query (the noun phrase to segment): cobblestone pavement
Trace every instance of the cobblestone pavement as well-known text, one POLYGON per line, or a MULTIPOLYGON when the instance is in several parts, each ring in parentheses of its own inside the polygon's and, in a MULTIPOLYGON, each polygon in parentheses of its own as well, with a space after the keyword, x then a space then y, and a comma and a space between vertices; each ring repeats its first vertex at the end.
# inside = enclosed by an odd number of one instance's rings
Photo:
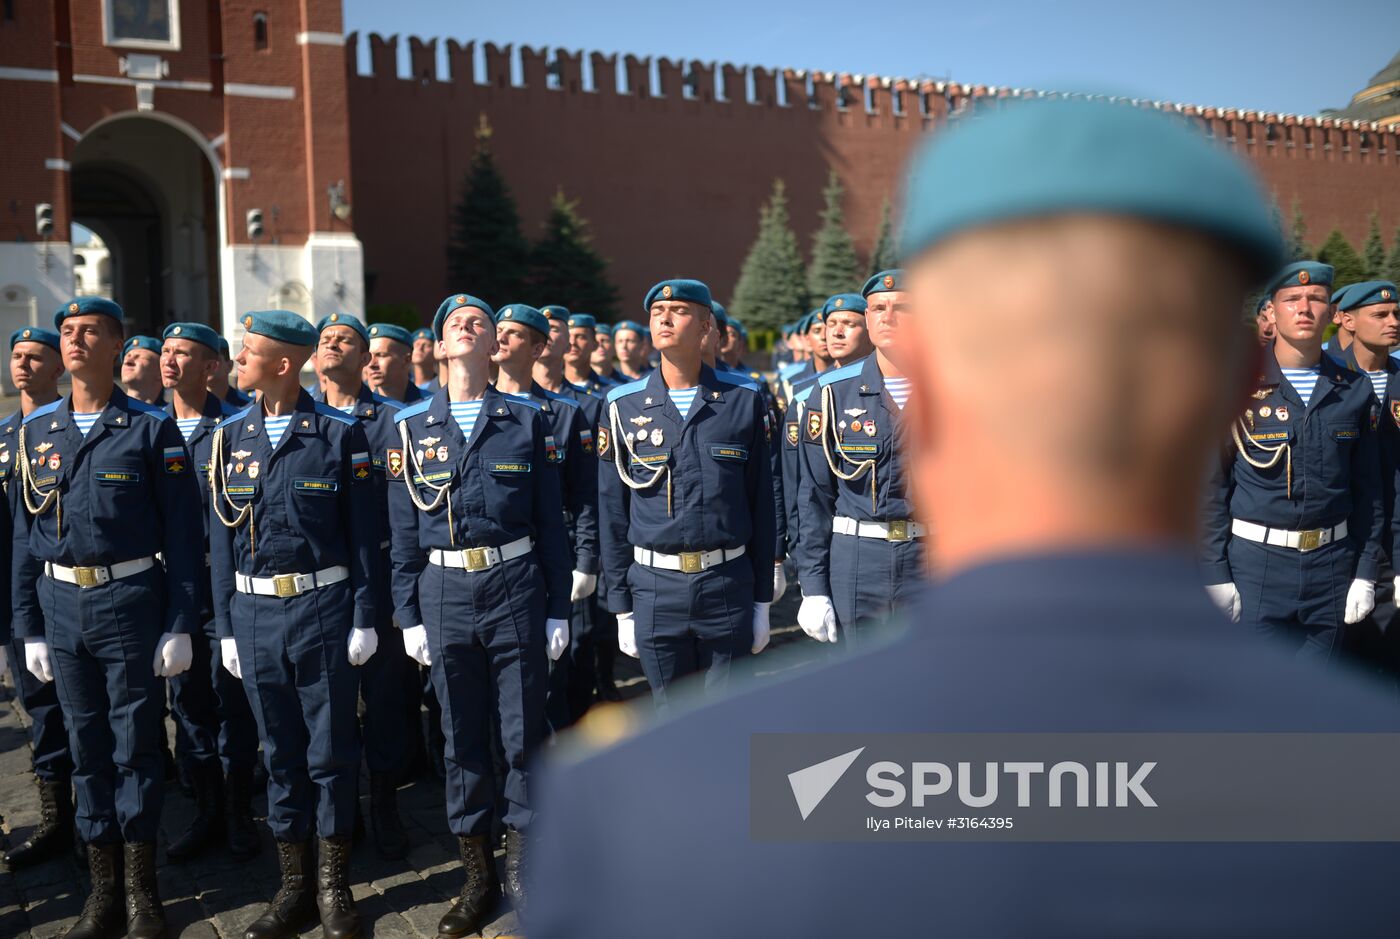
MULTIPOLYGON (((356 848, 352 862, 353 892, 361 913, 376 939, 436 937, 436 925, 461 886, 455 840, 447 830, 442 784, 430 773, 405 785, 398 794, 402 818, 414 846, 406 860, 383 861, 368 841, 356 848)), ((190 939, 238 939, 277 889, 278 878, 271 834, 263 827, 263 852, 247 863, 234 862, 222 848, 210 849, 204 856, 184 864, 164 862, 164 847, 183 829, 193 812, 193 803, 174 783, 167 785, 160 851, 159 884, 173 936, 190 939)), ((87 893, 86 867, 73 858, 60 858, 27 870, 0 873, 0 939, 46 939, 62 935, 77 918, 87 893)), ((18 844, 38 821, 38 792, 31 773, 27 720, 14 696, 12 679, 6 674, 0 692, 0 813, 7 844, 18 844)), ((794 587, 773 610, 774 646, 787 646, 789 653, 810 644, 814 654, 773 656, 770 672, 799 667, 822 655, 803 636, 793 623, 797 604, 794 587)), ((624 694, 645 706, 647 687, 633 660, 619 655, 617 680, 624 694)), ((502 901, 499 917, 482 932, 485 937, 509 936, 519 932, 516 917, 502 901)), ((368 813, 368 779, 361 781, 363 808, 368 813)), ((264 816, 265 799, 255 801, 255 815, 264 816)), ((318 925, 304 935, 321 936, 318 925)))

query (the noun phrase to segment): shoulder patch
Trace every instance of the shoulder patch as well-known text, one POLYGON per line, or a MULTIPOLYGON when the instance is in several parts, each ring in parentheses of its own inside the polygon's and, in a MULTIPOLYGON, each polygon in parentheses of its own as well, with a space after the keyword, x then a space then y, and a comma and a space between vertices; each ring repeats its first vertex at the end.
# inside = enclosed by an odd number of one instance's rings
POLYGON ((743 388, 757 392, 758 390, 758 384, 744 375, 739 373, 727 372, 723 373, 716 371, 715 376, 717 380, 733 387, 743 388))
POLYGON ((403 407, 394 414, 394 421, 397 423, 414 416, 423 413, 428 410, 431 405, 433 398, 429 397, 419 400, 403 407))
POLYGON ((647 387, 648 381, 647 377, 615 387, 609 390, 606 396, 606 400, 610 403, 628 395, 642 391, 647 387))
POLYGON ((329 418, 347 426, 355 426, 359 420, 334 408, 321 402, 315 402, 315 414, 329 418))
POLYGON ((794 395, 792 400, 792 404, 804 404, 809 398, 812 391, 813 385, 808 385, 799 392, 794 395))
POLYGON ((64 400, 63 397, 37 408, 23 418, 23 423, 26 424, 38 417, 52 413, 57 410, 64 400))
POLYGON ((817 384, 823 386, 859 375, 864 364, 864 360, 821 373, 817 378, 817 384))

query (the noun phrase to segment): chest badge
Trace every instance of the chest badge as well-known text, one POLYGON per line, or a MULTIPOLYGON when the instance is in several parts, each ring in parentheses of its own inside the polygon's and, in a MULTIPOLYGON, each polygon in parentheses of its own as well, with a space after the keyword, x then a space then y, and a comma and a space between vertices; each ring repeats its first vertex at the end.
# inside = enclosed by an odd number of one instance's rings
POLYGON ((48 457, 48 465, 51 470, 56 470, 60 468, 61 464, 61 456, 59 453, 55 452, 48 457))
POLYGON ((233 459, 241 461, 252 455, 250 451, 242 450, 231 453, 231 456, 235 458, 233 459))
POLYGON ((860 408, 848 408, 843 413, 849 417, 859 417, 866 413, 866 409, 860 408))
POLYGON ((654 419, 649 416, 645 415, 640 415, 629 418, 629 422, 638 426, 642 426, 652 422, 654 419))
POLYGON ((10 455, 8 450, 0 450, 0 464, 8 463, 10 459, 10 455))
POLYGON ((428 446, 424 452, 425 459, 430 461, 436 459, 437 455, 435 448, 432 446, 428 446))
POLYGON ((442 445, 437 448, 437 457, 440 462, 446 462, 449 458, 449 452, 446 445, 442 445))
POLYGON ((859 420, 854 420, 850 422, 850 432, 854 434, 862 432, 863 428, 863 422, 859 420))
POLYGON ((421 445, 425 447, 432 447, 438 443, 441 438, 433 436, 429 436, 416 441, 421 445))
POLYGON ((1280 421, 1285 422, 1289 421, 1289 409, 1285 406, 1280 406, 1276 409, 1275 414, 1280 421))
POLYGON ((260 465, 258 461, 253 461, 247 465, 247 473, 250 479, 256 479, 260 474, 260 465))
POLYGON ((659 428, 652 429, 650 436, 650 441, 653 446, 659 446, 663 443, 664 437, 663 431, 659 428))
POLYGON ((877 429, 874 420, 867 420, 865 423, 865 432, 867 436, 873 437, 877 434, 877 429))
POLYGON ((1267 418, 1271 416, 1272 411, 1270 407, 1266 405, 1259 408, 1259 416, 1262 418, 1267 418))
POLYGON ((1263 400, 1268 397, 1272 390, 1271 388, 1261 388, 1252 393, 1255 400, 1263 400))
POLYGON ((34 448, 35 452, 42 454, 53 448, 53 443, 49 441, 44 441, 34 448))
POLYGON ((50 430, 54 430, 58 428, 59 425, 57 420, 52 421, 50 426, 50 430))

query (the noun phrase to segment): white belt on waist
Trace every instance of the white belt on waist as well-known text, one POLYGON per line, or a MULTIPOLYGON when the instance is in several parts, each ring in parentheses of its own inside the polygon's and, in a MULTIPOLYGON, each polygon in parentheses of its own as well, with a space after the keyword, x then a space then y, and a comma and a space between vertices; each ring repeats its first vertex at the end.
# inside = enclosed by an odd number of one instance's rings
POLYGON ((895 542, 907 541, 925 536, 927 529, 923 524, 910 520, 872 521, 857 520, 851 517, 835 516, 832 523, 832 531, 837 534, 850 535, 866 538, 875 538, 895 542))
POLYGON ((523 556, 533 549, 533 540, 527 536, 499 547, 472 548, 461 550, 434 549, 429 552, 428 559, 430 563, 444 567, 461 569, 471 572, 486 570, 498 564, 523 556))
POLYGON ((303 574, 286 574, 269 577, 255 577, 239 573, 235 573, 235 586, 240 593, 285 598, 295 597, 312 590, 342 582, 349 578, 349 568, 338 564, 316 572, 303 574))
POLYGON ((637 563, 658 569, 691 573, 697 573, 744 555, 746 550, 745 545, 729 549, 714 549, 709 551, 685 552, 678 554, 667 554, 639 547, 634 547, 634 558, 637 563))
POLYGON ((157 565, 155 557, 149 556, 121 562, 108 566, 86 566, 70 567, 45 561, 44 568, 45 575, 57 581, 76 585, 82 588, 89 588, 104 585, 113 580, 122 579, 145 571, 157 565))
POLYGON ((1345 520, 1333 527, 1300 531, 1291 531, 1271 528, 1258 524, 1239 519, 1233 519, 1231 525, 1232 533, 1247 540, 1268 545, 1293 549, 1306 553, 1345 538, 1348 533, 1348 526, 1345 520))

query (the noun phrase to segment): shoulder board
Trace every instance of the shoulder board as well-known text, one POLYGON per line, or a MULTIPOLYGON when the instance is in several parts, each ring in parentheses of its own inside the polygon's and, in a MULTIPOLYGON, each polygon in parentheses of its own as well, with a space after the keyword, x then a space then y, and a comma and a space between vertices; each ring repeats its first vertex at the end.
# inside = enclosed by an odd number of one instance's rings
POLYGON ((809 384, 793 396, 792 403, 802 403, 807 401, 815 384, 809 384))
POLYGON ((805 364, 802 362, 793 362, 783 367, 779 373, 781 378, 788 379, 793 375, 802 370, 805 364))
POLYGON ((220 398, 220 416, 221 420, 232 416, 238 413, 242 409, 220 398))
POLYGON ((575 408, 580 408, 580 403, 574 399, 569 397, 545 390, 544 396, 547 400, 575 408))
POLYGON ((372 400, 376 405, 387 408, 391 411, 396 411, 404 407, 403 403, 391 398, 372 392, 372 400))
POLYGON ((134 412, 144 414, 162 420, 169 418, 173 419, 168 411, 163 407, 149 404, 135 400, 134 398, 128 397, 128 403, 130 407, 134 412))
POLYGON ((642 378, 616 387, 609 390, 605 399, 610 403, 619 399, 624 396, 642 391, 647 387, 648 382, 648 378, 642 378))
POLYGON ((319 415, 335 420, 347 426, 356 426, 358 419, 322 402, 315 402, 315 412, 319 415))
POLYGON ((720 381, 735 387, 739 387, 754 391, 758 391, 758 384, 742 374, 731 372, 723 372, 715 371, 716 378, 720 381))
POLYGON ((27 424, 32 420, 36 418, 56 411, 62 402, 62 397, 48 404, 38 407, 23 418, 23 423, 27 424))
MULTIPOLYGON (((17 411, 10 415, 5 420, 0 421, 0 425, 11 427, 18 423, 23 424, 23 417, 22 412, 17 411)), ((0 426, 0 433, 2 433, 4 428, 0 426)))
POLYGON ((257 402, 253 402, 236 411, 232 415, 224 419, 216 426, 216 430, 224 428, 240 421, 243 417, 251 412, 257 402))
POLYGON ((864 360, 833 370, 829 370, 820 374, 817 379, 817 383, 823 386, 859 375, 862 369, 864 360))
POLYGON ((524 406, 536 411, 542 411, 541 405, 531 400, 521 398, 517 398, 509 395, 501 395, 511 404, 524 406))
POLYGON ((430 396, 414 402, 403 407, 396 412, 394 416, 395 423, 401 422, 408 418, 422 413, 428 410, 433 400, 430 396))

